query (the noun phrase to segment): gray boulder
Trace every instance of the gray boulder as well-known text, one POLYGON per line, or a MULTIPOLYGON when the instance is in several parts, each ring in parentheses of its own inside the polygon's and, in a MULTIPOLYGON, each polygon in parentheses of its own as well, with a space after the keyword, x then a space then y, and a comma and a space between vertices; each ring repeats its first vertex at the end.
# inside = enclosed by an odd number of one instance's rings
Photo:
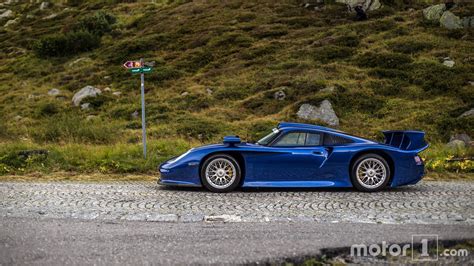
POLYGON ((39 10, 44 10, 48 8, 50 6, 49 2, 43 2, 41 3, 39 8, 41 9, 39 10))
POLYGON ((136 110, 131 114, 131 118, 134 119, 138 119, 139 115, 139 112, 136 110))
POLYGON ((324 122, 331 126, 339 126, 339 119, 333 109, 331 103, 327 100, 325 100, 317 107, 310 104, 302 104, 297 113, 297 116, 302 119, 311 120, 319 120, 324 122))
POLYGON ((469 117, 474 116, 474 108, 471 109, 465 112, 459 116, 460 118, 463 117, 469 117))
POLYGON ((345 4, 352 10, 357 6, 362 6, 363 10, 365 11, 369 11, 376 10, 382 7, 382 6, 379 0, 336 0, 336 2, 345 4))
POLYGON ((466 146, 470 144, 471 140, 471 138, 466 134, 462 133, 460 134, 456 134, 452 136, 451 135, 450 142, 458 140, 459 141, 463 141, 466 146))
POLYGON ((59 90, 55 88, 52 89, 48 91, 48 95, 52 96, 56 96, 60 94, 60 90, 59 90))
POLYGON ((328 86, 321 90, 320 92, 327 93, 331 93, 335 91, 335 86, 331 85, 329 86, 328 86))
POLYGON ((84 110, 88 110, 90 107, 90 103, 83 103, 85 104, 81 104, 81 109, 84 110))
POLYGON ((13 20, 8 20, 4 25, 4 27, 10 27, 14 25, 18 24, 18 19, 11 19, 13 20))
POLYGON ((286 94, 283 90, 279 90, 275 92, 274 95, 274 99, 279 100, 284 100, 286 98, 286 94))
POLYGON ((5 19, 11 18, 14 17, 13 11, 9 10, 7 10, 3 12, 0 15, 0 20, 5 19))
POLYGON ((101 94, 101 90, 92 86, 88 86, 90 85, 84 87, 73 96, 72 100, 75 106, 79 106, 81 102, 84 98, 91 97, 96 97, 101 94))
POLYGON ((455 64, 455 60, 454 62, 451 58, 447 57, 443 59, 443 65, 447 67, 452 68, 455 64))
POLYGON ((450 141, 450 142, 445 145, 450 148, 457 149, 463 148, 467 145, 461 140, 454 140, 450 141))
POLYGON ((445 11, 442 15, 439 21, 440 21, 441 26, 442 26, 448 29, 459 29, 463 28, 463 26, 461 18, 460 18, 449 11, 445 11))
POLYGON ((424 18, 430 21, 439 21, 441 17, 446 10, 446 8, 445 4, 437 4, 439 5, 434 5, 423 9, 423 14, 424 18))

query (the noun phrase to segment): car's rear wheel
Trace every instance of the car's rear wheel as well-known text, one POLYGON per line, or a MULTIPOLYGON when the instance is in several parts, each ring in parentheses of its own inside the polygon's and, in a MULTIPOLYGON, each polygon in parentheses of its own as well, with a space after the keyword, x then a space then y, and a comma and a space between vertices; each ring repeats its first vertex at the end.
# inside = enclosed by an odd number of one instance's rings
POLYGON ((384 188, 388 184, 390 177, 390 168, 386 160, 381 156, 377 154, 364 154, 357 159, 352 166, 351 179, 353 184, 358 190, 367 192, 371 192, 378 191, 384 188))
POLYGON ((201 180, 204 186, 209 190, 213 192, 228 192, 233 190, 239 185, 241 177, 241 170, 239 165, 237 161, 233 157, 226 154, 217 154, 210 157, 202 164, 201 171, 201 180))

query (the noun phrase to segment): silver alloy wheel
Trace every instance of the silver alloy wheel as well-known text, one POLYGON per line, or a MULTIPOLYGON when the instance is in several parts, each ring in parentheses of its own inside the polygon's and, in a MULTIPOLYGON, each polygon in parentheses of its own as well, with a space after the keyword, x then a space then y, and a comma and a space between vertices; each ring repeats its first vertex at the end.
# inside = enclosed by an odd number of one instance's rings
POLYGON ((373 189, 378 187, 384 183, 387 177, 387 171, 386 167, 383 162, 375 158, 367 158, 358 164, 356 171, 357 181, 358 179, 359 184, 366 188, 373 189))
POLYGON ((235 167, 230 160, 223 158, 218 158, 211 161, 207 166, 205 171, 205 175, 206 179, 211 186, 217 189, 224 189, 228 187, 233 184, 236 178, 237 174, 235 167))

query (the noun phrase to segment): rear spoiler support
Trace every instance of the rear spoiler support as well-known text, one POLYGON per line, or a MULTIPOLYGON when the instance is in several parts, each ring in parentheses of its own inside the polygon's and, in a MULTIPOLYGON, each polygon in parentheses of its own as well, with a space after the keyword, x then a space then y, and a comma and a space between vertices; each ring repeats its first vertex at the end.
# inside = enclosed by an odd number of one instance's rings
POLYGON ((385 136, 385 144, 403 150, 415 152, 420 152, 428 148, 429 144, 424 140, 425 132, 421 131, 382 131, 385 136))

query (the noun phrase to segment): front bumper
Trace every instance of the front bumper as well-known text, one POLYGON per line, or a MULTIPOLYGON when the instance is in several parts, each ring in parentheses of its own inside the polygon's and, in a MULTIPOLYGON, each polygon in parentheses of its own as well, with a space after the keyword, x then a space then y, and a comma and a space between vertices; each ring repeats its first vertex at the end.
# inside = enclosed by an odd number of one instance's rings
POLYGON ((160 177, 158 180, 158 184, 162 185, 179 186, 187 186, 200 187, 201 185, 199 174, 199 164, 192 163, 186 163, 176 164, 172 165, 166 162, 161 164, 158 169, 160 173, 160 177))

